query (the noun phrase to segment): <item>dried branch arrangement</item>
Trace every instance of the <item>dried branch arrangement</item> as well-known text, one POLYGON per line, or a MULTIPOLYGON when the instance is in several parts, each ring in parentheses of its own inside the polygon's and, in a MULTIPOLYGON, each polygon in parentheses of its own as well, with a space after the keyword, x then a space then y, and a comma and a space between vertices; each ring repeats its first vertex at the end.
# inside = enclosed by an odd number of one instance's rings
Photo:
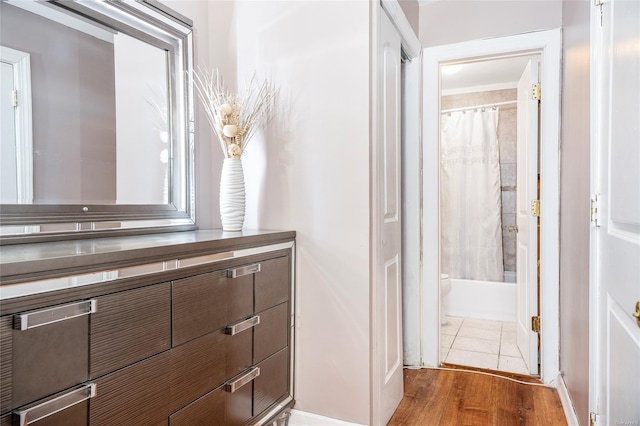
POLYGON ((255 75, 251 78, 243 95, 231 93, 225 86, 217 70, 210 71, 199 69, 190 74, 192 78, 196 92, 205 109, 208 120, 212 128, 217 135, 225 157, 230 158, 240 158, 245 151, 247 144, 257 128, 268 120, 271 105, 277 92, 267 79, 259 83, 255 75))

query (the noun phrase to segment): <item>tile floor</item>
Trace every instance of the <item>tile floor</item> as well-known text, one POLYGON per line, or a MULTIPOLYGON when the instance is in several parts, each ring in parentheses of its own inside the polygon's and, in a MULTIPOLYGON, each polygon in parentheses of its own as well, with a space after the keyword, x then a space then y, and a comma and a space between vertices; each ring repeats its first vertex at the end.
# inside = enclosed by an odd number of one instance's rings
POLYGON ((448 363, 525 374, 529 374, 523 359, 516 344, 516 324, 510 322, 492 321, 469 318, 447 316, 447 324, 441 326, 441 361, 448 363))

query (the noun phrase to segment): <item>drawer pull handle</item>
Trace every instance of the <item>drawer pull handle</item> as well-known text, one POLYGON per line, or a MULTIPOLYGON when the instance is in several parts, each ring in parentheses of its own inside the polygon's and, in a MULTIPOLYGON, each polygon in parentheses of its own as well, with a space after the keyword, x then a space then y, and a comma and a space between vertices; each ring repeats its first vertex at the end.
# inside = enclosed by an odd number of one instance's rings
POLYGON ((235 335, 241 332, 251 328, 259 324, 260 324, 260 317, 261 316, 257 315, 250 318, 237 323, 232 325, 228 325, 225 329, 225 334, 230 335, 235 335))
POLYGON ((85 301, 77 302, 65 305, 38 310, 25 313, 15 314, 13 318, 13 328, 17 330, 25 330, 54 323, 57 322, 97 312, 97 299, 92 299, 85 301))
POLYGON ((260 367, 252 367, 248 372, 244 374, 240 377, 229 381, 224 384, 224 390, 227 392, 233 393, 240 388, 253 380, 260 375, 260 367))
POLYGON ((25 426, 36 422, 44 418, 71 407, 96 395, 96 383, 89 383, 69 392, 52 399, 22 410, 17 410, 12 413, 19 418, 19 426, 25 426))
POLYGON ((237 268, 227 269, 227 278, 235 278, 256 273, 261 271, 261 263, 256 263, 254 264, 248 265, 237 268))

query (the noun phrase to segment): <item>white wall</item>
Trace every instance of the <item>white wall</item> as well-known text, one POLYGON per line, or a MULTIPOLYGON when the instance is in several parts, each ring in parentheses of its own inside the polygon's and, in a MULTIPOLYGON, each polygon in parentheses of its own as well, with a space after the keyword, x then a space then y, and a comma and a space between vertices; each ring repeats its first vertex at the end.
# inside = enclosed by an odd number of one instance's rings
MULTIPOLYGON (((365 1, 215 1, 163 0, 166 4, 195 21, 196 63, 219 68, 232 89, 237 68, 239 82, 257 69, 259 75, 272 77, 280 89, 277 117, 264 133, 255 135, 243 160, 247 189, 247 227, 297 230, 296 391, 296 409, 366 425, 369 418, 369 281, 369 94, 369 28, 370 4, 365 1)), ((420 38, 424 46, 559 27, 561 23, 561 1, 526 1, 514 2, 490 1, 434 2, 420 8, 420 38)), ((204 116, 200 112, 197 129, 197 161, 198 221, 201 229, 220 227, 217 196, 222 155, 204 116)))
POLYGON ((270 76, 280 89, 276 117, 267 131, 250 142, 247 155, 243 159, 247 189, 247 212, 246 227, 292 229, 297 231, 296 386, 296 409, 356 423, 367 424, 369 417, 369 76, 369 1, 307 1, 301 2, 245 1, 236 3, 239 81, 256 71, 262 76, 270 76))
POLYGON ((588 424, 589 410, 589 322, 584 319, 590 316, 589 301, 589 249, 590 227, 590 68, 590 14, 593 4, 588 1, 565 1, 563 9, 563 58, 561 160, 560 183, 561 187, 560 246, 560 367, 564 372, 564 380, 581 424, 588 424))
POLYGON ((418 35, 419 33, 419 21, 420 17, 419 15, 420 5, 417 0, 397 0, 415 34, 418 35))
MULTIPOLYGON (((325 416, 363 424, 368 423, 369 403, 369 91, 369 5, 363 1, 255 2, 163 0, 167 5, 195 21, 196 63, 219 68, 231 88, 235 87, 236 68, 240 76, 250 75, 255 68, 261 75, 271 75, 280 88, 279 115, 264 135, 256 134, 243 161, 247 184, 247 227, 293 229, 298 232, 297 272, 298 292, 297 319, 296 408, 325 416)), ((423 47, 560 27, 563 23, 562 1, 444 1, 428 3, 420 7, 420 37, 423 47)), ((202 230, 220 227, 217 197, 222 154, 201 112, 196 130, 197 160, 198 221, 202 230)), ((563 328, 563 367, 569 375, 565 379, 580 411, 584 411, 583 379, 584 360, 565 352, 572 327, 563 328), (578 368, 566 368, 572 361, 578 368)), ((579 101, 568 87, 564 92, 564 110, 579 101)), ((563 188, 571 184, 573 175, 563 172, 563 188)), ((565 239, 574 232, 564 224, 562 234, 565 239)), ((571 292, 565 287, 560 296, 564 301, 571 292)), ((567 326, 573 321, 566 311, 563 320, 567 326)), ((582 66, 580 57, 574 56, 576 68, 582 66)), ((574 52, 579 55, 579 45, 576 41, 574 52)), ((569 194, 563 190, 563 204, 569 194)))
MULTIPOLYGON (((292 229, 297 231, 296 382, 296 409, 365 425, 369 418, 369 22, 369 2, 319 1, 292 2, 258 1, 231 2, 163 0, 168 6, 194 20, 196 63, 218 68, 231 89, 236 87, 236 71, 240 84, 256 70, 260 76, 271 76, 280 90, 276 117, 266 131, 255 135, 243 160, 247 190, 247 216, 244 228, 292 229)), ((219 227, 218 189, 222 155, 201 110, 197 118, 197 219, 201 230, 219 227)))
POLYGON ((560 28, 562 24, 562 0, 530 0, 512 1, 490 0, 483 1, 473 0, 462 0, 460 1, 438 1, 423 3, 420 8, 419 37, 423 47, 428 47, 471 40, 524 33, 533 31, 560 28))
MULTIPOLYGON (((194 64, 212 69, 218 68, 231 90, 236 88, 236 68, 235 15, 235 1, 168 0, 160 1, 193 21, 194 31, 194 64)), ((215 135, 210 128, 203 110, 197 100, 195 100, 196 120, 195 136, 196 166, 196 220, 200 229, 213 229, 221 227, 219 212, 219 183, 223 156, 215 135)))

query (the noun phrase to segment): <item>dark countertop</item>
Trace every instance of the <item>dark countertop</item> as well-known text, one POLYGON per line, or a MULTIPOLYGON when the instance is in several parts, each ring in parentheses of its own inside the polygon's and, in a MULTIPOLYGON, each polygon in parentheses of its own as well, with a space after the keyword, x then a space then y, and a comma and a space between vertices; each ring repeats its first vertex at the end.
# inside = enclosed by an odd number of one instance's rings
POLYGON ((105 264, 120 266, 133 265, 137 263, 163 260, 171 258, 183 258, 191 256, 272 244, 293 240, 296 235, 295 231, 257 230, 244 230, 240 232, 224 232, 220 230, 189 231, 130 236, 88 239, 53 242, 21 244, 0 246, 0 286, 30 279, 59 276, 70 273, 87 272, 100 269, 105 264))

